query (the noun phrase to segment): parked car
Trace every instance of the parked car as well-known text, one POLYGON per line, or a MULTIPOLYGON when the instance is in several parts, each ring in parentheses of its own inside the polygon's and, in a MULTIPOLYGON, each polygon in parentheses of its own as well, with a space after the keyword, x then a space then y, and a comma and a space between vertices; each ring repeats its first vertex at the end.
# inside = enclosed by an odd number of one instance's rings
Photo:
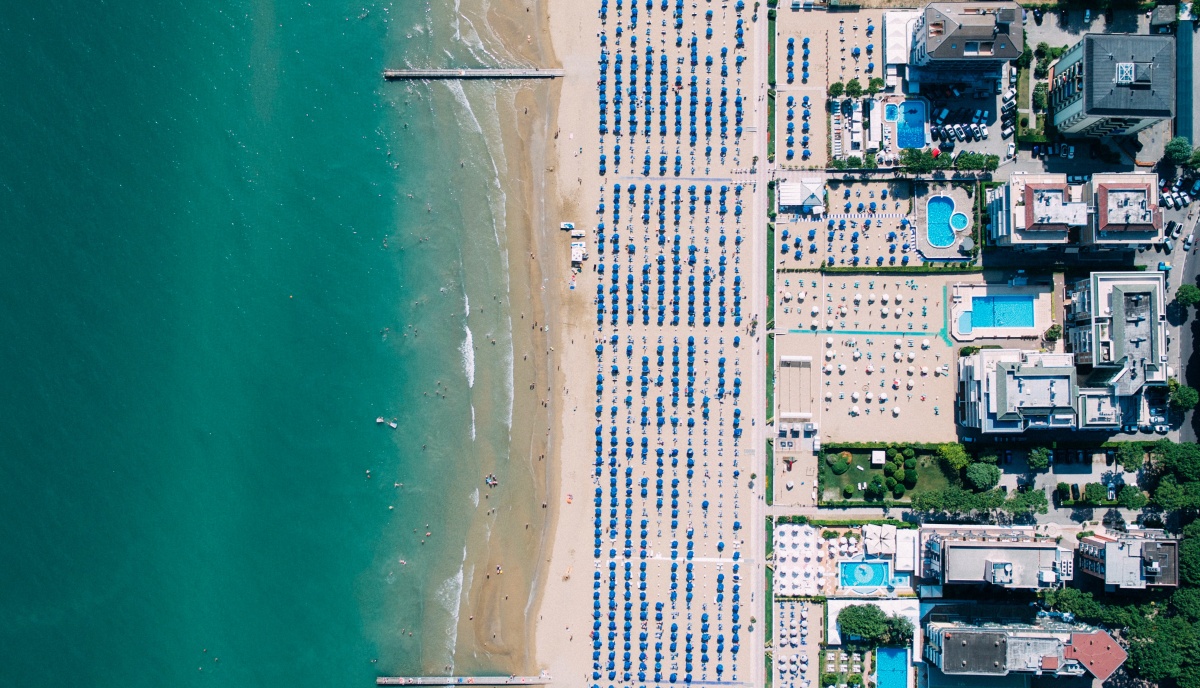
POLYGON ((986 125, 980 125, 979 129, 983 139, 988 139, 989 135, 988 129, 986 125))
POLYGON ((1194 243, 1194 234, 1189 234, 1185 239, 1183 245, 1183 249, 1186 251, 1190 251, 1194 243))
POLYGON ((1073 501, 1078 501, 1080 498, 1080 492, 1078 484, 1072 484, 1070 489, 1071 493, 1071 497, 1073 501))
POLYGON ((1007 107, 1007 103, 1011 102, 1015 102, 1017 94, 1016 90, 1011 88, 1006 92, 1005 92, 1003 100, 1007 107))
POLYGON ((1173 251, 1175 245, 1174 240, 1168 238, 1163 240, 1162 245, 1165 252, 1169 254, 1173 251))
POLYGON ((1191 192, 1190 192, 1193 196, 1200 195, 1200 179, 1197 179, 1191 188, 1191 192))
POLYGON ((1114 485, 1109 485, 1107 491, 1107 501, 1114 501, 1116 497, 1116 491, 1114 485))
POLYGON ((1002 138, 1006 139, 1010 137, 1014 133, 1014 129, 1011 125, 1007 125, 1001 130, 1002 138))
POLYGON ((1105 452, 1106 461, 1106 465, 1110 466, 1114 465, 1115 461, 1115 451, 1111 449, 1107 449, 1105 452))
POLYGON ((953 128, 955 136, 958 140, 963 141, 966 139, 966 136, 963 129, 961 125, 955 125, 953 128))
POLYGON ((972 123, 977 123, 981 121, 983 111, 979 109, 976 109, 972 119, 972 123))
POLYGON ((1185 206, 1190 204, 1192 200, 1190 195, 1186 192, 1180 192, 1177 194, 1182 200, 1181 206, 1185 206))
POLYGON ((1153 426, 1154 431, 1159 434, 1167 434, 1169 431, 1169 426, 1162 424, 1153 426))
POLYGON ((933 141, 937 141, 940 140, 939 128, 935 126, 930 126, 930 136, 933 141))
POLYGON ((1015 155, 1015 143, 1009 142, 1007 150, 1007 157, 1012 159, 1015 155))
POLYGON ((1165 206, 1172 209, 1175 208, 1173 198, 1169 194, 1163 193, 1160 197, 1160 205, 1165 206))
POLYGON ((1075 155, 1075 146, 1071 145, 1067 147, 1068 153, 1068 159, 1073 159, 1075 155))
POLYGON ((1005 450, 1003 454, 1003 459, 1005 464, 1011 464, 1012 460, 1012 454, 1013 456, 1012 450, 1005 450))

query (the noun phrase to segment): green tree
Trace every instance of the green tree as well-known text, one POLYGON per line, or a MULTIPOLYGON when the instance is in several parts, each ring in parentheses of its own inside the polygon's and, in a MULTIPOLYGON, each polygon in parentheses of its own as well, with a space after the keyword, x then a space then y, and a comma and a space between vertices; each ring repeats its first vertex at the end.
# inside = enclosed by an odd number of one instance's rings
POLYGON ((1173 390, 1170 395, 1170 405, 1177 410, 1184 411, 1190 410, 1196 407, 1197 403, 1200 403, 1200 393, 1194 388, 1181 385, 1173 390))
POLYGON ((954 470, 960 471, 966 468, 971 462, 971 458, 963 446, 957 443, 947 443, 939 446, 938 452, 941 459, 948 466, 954 470))
POLYGON ((1049 466, 1051 453, 1049 449, 1044 447, 1037 447, 1029 451, 1027 462, 1030 470, 1037 471, 1046 470, 1049 466))
POLYGON ((1048 86, 1044 83, 1038 83, 1034 90, 1032 102, 1035 110, 1043 111, 1046 109, 1048 102, 1048 86))
POLYGON ((1094 505, 1098 505, 1106 499, 1107 495, 1107 488, 1101 483, 1092 482, 1085 485, 1083 493, 1081 496, 1083 501, 1094 505))
POLYGON ((1115 460, 1126 472, 1136 472, 1143 466, 1145 458, 1145 452, 1140 444, 1132 442, 1121 443, 1117 448, 1115 460))
POLYGON ((834 673, 824 673, 821 678, 821 686, 836 686, 839 682, 839 676, 834 673))
POLYGON ((845 93, 845 84, 839 81, 837 81, 830 84, 828 88, 828 94, 830 98, 838 98, 845 93))
POLYGON ((1016 63, 1017 67, 1022 70, 1027 70, 1032 63, 1034 55, 1033 51, 1026 45, 1021 55, 1017 58, 1016 63))
POLYGON ((870 79, 868 83, 867 90, 868 94, 875 95, 883 89, 885 85, 885 81, 881 78, 876 77, 870 79))
POLYGON ((1044 338, 1046 341, 1053 342, 1061 338, 1062 334, 1062 325, 1055 323, 1048 328, 1044 334, 1044 338))
POLYGON ((1034 55, 1040 60, 1044 60, 1048 57, 1050 49, 1049 44, 1043 41, 1038 43, 1034 51, 1034 55))
POLYGON ((975 463, 968 466, 965 471, 965 478, 968 485, 973 489, 980 492, 992 489, 997 485, 1000 479, 1001 475, 1000 469, 994 465, 979 463, 975 463))
POLYGON ((1104 606, 1095 601, 1091 593, 1082 591, 1077 588, 1066 587, 1056 590, 1046 590, 1040 593, 1043 601, 1048 607, 1058 611, 1073 614, 1085 621, 1095 621, 1100 620, 1104 612, 1104 606))
POLYGON ((1190 586, 1200 586, 1200 520, 1186 527, 1183 532, 1184 537, 1180 545, 1179 557, 1180 575, 1184 583, 1190 586))
POLYGON ((1176 296, 1176 301, 1181 305, 1185 307, 1190 307, 1200 303, 1200 287, 1192 284, 1183 284, 1177 289, 1176 296))
POLYGON ((1200 483, 1190 482, 1180 483, 1175 475, 1169 474, 1162 477, 1154 491, 1152 498, 1154 504, 1167 511, 1182 511, 1200 508, 1200 483))
POLYGON ((1165 438, 1154 444, 1153 451, 1158 462, 1177 477, 1181 483, 1188 483, 1200 481, 1200 446, 1195 443, 1175 443, 1165 438))
POLYGON ((1200 588, 1192 587, 1185 587, 1177 590, 1172 596, 1171 601, 1171 605, 1177 612, 1193 622, 1200 621, 1200 588))
POLYGON ((1187 137, 1181 136, 1177 136, 1168 141, 1164 148, 1164 155, 1163 159, 1169 163, 1176 166, 1185 164, 1191 159, 1193 151, 1192 147, 1187 137))
POLYGON ((888 629, 888 621, 887 616, 880 607, 874 604, 863 604, 844 607, 837 615, 837 623, 839 631, 843 638, 857 638, 868 644, 872 644, 881 640, 886 636, 888 629))
POLYGON ((845 88, 845 95, 850 98, 858 98, 862 96, 863 92, 863 87, 861 82, 856 77, 847 82, 845 88))
POLYGON ((1049 503, 1044 490, 1038 489, 1032 489, 1024 492, 1017 491, 1007 498, 1001 506, 1002 510, 1014 516, 1038 514, 1048 514, 1049 503))
POLYGON ((846 160, 846 164, 848 168, 862 168, 862 160, 857 156, 849 156, 846 160))
POLYGON ((883 498, 886 491, 886 487, 883 478, 879 475, 875 475, 870 482, 865 491, 865 498, 872 500, 879 500, 883 498))
POLYGON ((1116 497, 1116 501, 1120 507, 1133 510, 1139 510, 1145 507, 1148 502, 1146 495, 1137 487, 1133 485, 1125 485, 1118 490, 1116 497))

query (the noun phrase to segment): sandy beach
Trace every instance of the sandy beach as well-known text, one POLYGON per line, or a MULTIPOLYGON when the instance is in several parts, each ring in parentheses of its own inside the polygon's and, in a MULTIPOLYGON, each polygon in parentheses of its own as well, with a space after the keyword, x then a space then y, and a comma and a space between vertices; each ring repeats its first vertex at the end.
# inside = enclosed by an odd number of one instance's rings
MULTIPOLYGON (((638 3, 642 24, 612 2, 605 22, 597 14, 601 4, 550 0, 549 23, 554 52, 565 71, 547 165, 558 179, 557 205, 547 204, 547 228, 566 220, 585 230, 590 257, 572 283, 566 274, 546 289, 562 295, 551 333, 562 374, 555 382, 557 479, 551 487, 549 543, 543 554, 536 619, 536 663, 526 673, 546 670, 556 682, 582 685, 679 680, 747 682, 762 672, 747 648, 762 640, 749 621, 760 577, 739 572, 739 566, 754 566, 756 529, 740 530, 751 519, 754 445, 732 439, 735 427, 757 432, 739 408, 761 405, 761 346, 750 332, 754 308, 748 296, 736 319, 725 309, 737 275, 740 294, 761 289, 757 239, 751 232, 757 179, 751 171, 754 155, 766 154, 755 121, 765 137, 765 101, 757 102, 766 69, 754 64, 752 42, 764 27, 752 26, 750 8, 737 13, 733 5, 687 7, 682 31, 671 30, 672 12, 638 3), (688 316, 663 305, 664 273, 650 269, 657 253, 671 262, 668 242, 678 242, 676 257, 695 246, 696 265, 682 265, 685 279, 675 281, 674 304, 700 290, 703 267, 711 271, 713 306, 720 288, 722 317, 686 322, 688 316), (636 112, 621 123, 619 77, 608 92, 614 98, 605 136, 596 104, 602 47, 614 61, 622 53, 631 76, 638 57, 651 75, 637 82, 636 112), (680 101, 693 74, 700 94, 693 108, 729 115, 726 139, 696 124, 698 142, 689 146, 686 113, 679 133, 680 101), (646 287, 659 283, 658 302, 644 288, 642 307, 601 306, 596 289, 613 285, 612 270, 628 268, 631 306, 633 278, 641 269, 646 287), (682 378, 685 356, 696 387, 695 405, 684 403, 679 386, 672 404, 671 368, 682 378), (745 103, 747 128, 733 132, 734 97, 745 103), (598 424, 604 426, 604 467, 596 466, 598 424), (733 35, 739 18, 746 27, 745 45, 738 50, 733 35), (695 34, 699 47, 697 65, 688 64, 688 42, 695 34), (741 401, 730 392, 737 375, 741 401), (714 198, 700 205, 706 185, 714 198), (717 213, 718 195, 730 212, 717 213), (603 392, 593 389, 602 370, 603 392), (638 394, 639 360, 644 384, 638 394)), ((567 236, 562 232, 556 261, 567 266, 567 236)), ((710 296, 704 284, 706 315, 710 296)))

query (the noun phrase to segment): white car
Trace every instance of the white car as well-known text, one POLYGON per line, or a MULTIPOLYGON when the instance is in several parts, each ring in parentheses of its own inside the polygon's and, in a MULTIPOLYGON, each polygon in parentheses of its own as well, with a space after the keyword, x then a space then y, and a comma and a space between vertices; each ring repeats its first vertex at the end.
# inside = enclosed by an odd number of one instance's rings
POLYGON ((1191 203, 1191 199, 1190 195, 1186 192, 1181 192, 1176 195, 1182 198, 1182 205, 1186 206, 1191 203))
POLYGON ((1073 159, 1075 154, 1075 148, 1073 145, 1069 146, 1068 147, 1068 159, 1073 159))
POLYGON ((1160 197, 1160 205, 1163 205, 1173 210, 1175 207, 1174 201, 1172 197, 1169 193, 1164 192, 1160 197))
POLYGON ((1014 128, 1011 126, 1006 126, 1001 130, 1002 138, 1007 138, 1011 136, 1014 132, 1014 128))
POLYGON ((983 139, 988 139, 989 135, 988 129, 986 125, 980 125, 980 131, 983 139))
POLYGON ((1011 142, 1008 145, 1007 154, 1007 158, 1011 158, 1015 157, 1015 143, 1011 142))

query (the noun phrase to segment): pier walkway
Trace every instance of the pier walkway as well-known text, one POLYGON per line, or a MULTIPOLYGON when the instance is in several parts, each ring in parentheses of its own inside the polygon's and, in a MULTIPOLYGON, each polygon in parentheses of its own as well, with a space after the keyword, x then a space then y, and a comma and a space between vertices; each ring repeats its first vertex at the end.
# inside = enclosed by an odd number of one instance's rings
POLYGON ((426 79, 478 80, 483 79, 541 79, 560 78, 564 76, 564 69, 512 68, 462 68, 460 69, 385 69, 382 76, 387 80, 426 79))
POLYGON ((553 682, 548 674, 544 673, 538 676, 477 676, 473 677, 451 676, 379 677, 375 680, 377 685, 444 686, 463 686, 467 685, 486 686, 517 685, 546 685, 553 682))

